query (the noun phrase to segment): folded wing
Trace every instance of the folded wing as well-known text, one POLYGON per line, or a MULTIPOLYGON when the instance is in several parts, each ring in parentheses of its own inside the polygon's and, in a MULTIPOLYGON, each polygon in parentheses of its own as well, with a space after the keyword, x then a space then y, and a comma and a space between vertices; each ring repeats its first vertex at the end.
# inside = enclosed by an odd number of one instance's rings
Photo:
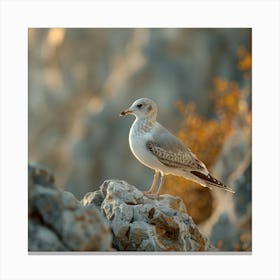
POLYGON ((188 171, 192 170, 196 171, 196 170, 206 174, 208 174, 208 171, 206 167, 191 151, 183 142, 174 136, 167 130, 159 124, 157 123, 155 127, 155 130, 153 134, 153 138, 151 140, 147 141, 146 145, 147 149, 151 151, 153 155, 157 157, 160 162, 165 165, 171 167, 185 169, 188 171))

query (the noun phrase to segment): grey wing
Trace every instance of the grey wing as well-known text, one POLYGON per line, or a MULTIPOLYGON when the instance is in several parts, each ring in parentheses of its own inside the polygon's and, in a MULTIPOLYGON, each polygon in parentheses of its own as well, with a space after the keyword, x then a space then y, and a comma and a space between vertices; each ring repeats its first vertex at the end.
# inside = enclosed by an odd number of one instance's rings
POLYGON ((208 171, 206 167, 191 151, 184 143, 173 135, 166 129, 157 122, 155 128, 152 133, 152 139, 146 143, 146 147, 157 157, 160 162, 167 166, 176 168, 180 168, 188 170, 198 170, 204 172, 208 174, 208 171))

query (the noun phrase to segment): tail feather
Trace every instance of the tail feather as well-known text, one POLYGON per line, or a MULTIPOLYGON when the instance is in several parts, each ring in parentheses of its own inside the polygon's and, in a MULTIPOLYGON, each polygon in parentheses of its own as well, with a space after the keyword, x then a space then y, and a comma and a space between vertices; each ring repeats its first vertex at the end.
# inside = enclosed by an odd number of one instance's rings
POLYGON ((215 178, 209 173, 206 175, 198 171, 190 171, 192 174, 205 181, 205 182, 209 187, 211 190, 211 186, 218 187, 229 192, 234 193, 236 192, 231 188, 225 185, 221 182, 215 178))

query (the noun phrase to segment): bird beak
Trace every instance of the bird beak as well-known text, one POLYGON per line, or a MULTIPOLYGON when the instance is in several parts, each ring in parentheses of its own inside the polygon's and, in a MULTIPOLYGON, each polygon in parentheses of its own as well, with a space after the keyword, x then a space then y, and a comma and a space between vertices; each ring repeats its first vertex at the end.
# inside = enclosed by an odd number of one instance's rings
POLYGON ((133 113, 132 112, 132 111, 128 109, 123 111, 120 113, 120 116, 125 116, 133 113))

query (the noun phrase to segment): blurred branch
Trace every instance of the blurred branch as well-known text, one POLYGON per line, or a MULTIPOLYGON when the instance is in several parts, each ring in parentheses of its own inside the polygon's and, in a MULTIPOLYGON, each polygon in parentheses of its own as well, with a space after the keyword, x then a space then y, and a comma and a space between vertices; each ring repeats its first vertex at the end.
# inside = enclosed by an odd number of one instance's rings
POLYGON ((237 167, 229 176, 227 181, 229 185, 232 185, 234 181, 235 181, 244 174, 244 173, 249 166, 251 162, 251 160, 252 152, 250 148, 245 154, 244 159, 240 162, 239 163, 237 167))

